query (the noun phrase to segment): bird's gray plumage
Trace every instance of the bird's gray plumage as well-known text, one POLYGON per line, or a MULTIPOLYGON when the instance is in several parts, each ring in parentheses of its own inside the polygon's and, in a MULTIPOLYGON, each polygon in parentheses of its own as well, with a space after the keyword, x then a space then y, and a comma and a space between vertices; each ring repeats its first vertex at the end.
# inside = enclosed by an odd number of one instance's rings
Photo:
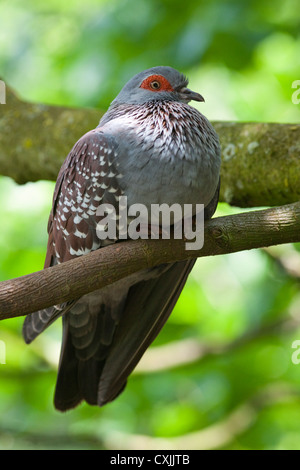
MULTIPOLYGON (((174 101, 179 101, 183 98, 180 95, 180 89, 185 88, 188 84, 187 77, 171 67, 163 66, 156 66, 139 73, 126 83, 111 105, 112 108, 121 104, 135 104, 140 105, 152 101, 161 101, 165 100, 174 101), (163 75, 172 85, 174 92, 163 91, 159 94, 153 94, 153 92, 139 88, 145 78, 153 75, 163 75)), ((185 98, 183 102, 187 102, 185 98)))
MULTIPOLYGON (((96 228, 101 219, 97 212, 99 204, 108 203, 117 208, 121 196, 127 196, 128 204, 141 203, 150 208, 150 204, 205 204, 205 218, 211 217, 215 210, 218 198, 220 163, 220 149, 217 135, 208 120, 199 112, 187 104, 190 99, 203 100, 201 96, 187 89, 187 78, 170 67, 155 67, 139 73, 127 83, 113 102, 97 128, 87 133, 76 143, 61 168, 56 184, 48 227, 49 237, 45 268, 100 248, 106 244, 98 238, 96 228), (162 77, 164 86, 158 91, 142 86, 151 77, 162 77)), ((36 312, 26 317, 23 332, 26 342, 30 342, 59 316, 63 316, 63 341, 55 397, 56 409, 65 410, 73 407, 83 400, 100 406, 112 400, 123 390, 128 376, 167 320, 180 294, 195 260, 163 265, 134 274, 107 287, 62 305, 36 312)))

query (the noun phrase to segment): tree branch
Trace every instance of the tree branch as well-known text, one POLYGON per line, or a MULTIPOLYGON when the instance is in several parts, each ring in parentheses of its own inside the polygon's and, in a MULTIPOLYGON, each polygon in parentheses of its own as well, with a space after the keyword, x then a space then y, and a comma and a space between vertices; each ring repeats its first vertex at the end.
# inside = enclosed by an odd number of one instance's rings
POLYGON ((288 313, 284 318, 248 331, 231 341, 223 342, 204 343, 195 338, 188 338, 171 342, 158 346, 151 347, 146 354, 141 359, 134 371, 135 374, 139 374, 164 371, 180 367, 185 367, 190 364, 199 363, 210 357, 223 356, 230 352, 249 344, 255 340, 275 334, 278 336, 284 334, 290 334, 291 331, 295 331, 299 326, 299 318, 293 319, 288 313))
POLYGON ((61 165, 76 141, 86 132, 98 125, 101 114, 98 110, 88 109, 79 109, 30 103, 20 100, 8 86, 7 88, 6 105, 0 105, 0 174, 11 177, 19 184, 42 179, 47 180, 55 180, 61 165))
POLYGON ((197 251, 186 251, 185 246, 185 240, 145 240, 129 241, 107 247, 65 263, 34 273, 0 283, 0 320, 17 316, 25 315, 33 311, 66 301, 78 298, 87 293, 108 285, 135 272, 165 263, 199 257, 224 254, 285 243, 300 241, 300 202, 292 204, 258 211, 251 211, 230 216, 214 218, 205 224, 204 245, 202 249, 197 251))
POLYGON ((248 431, 255 423, 261 410, 273 406, 277 404, 290 403, 299 399, 299 390, 297 387, 284 382, 278 382, 274 384, 268 385, 261 389, 250 397, 244 402, 239 404, 228 412, 229 413, 218 421, 203 428, 183 435, 169 438, 155 437, 143 434, 133 434, 122 432, 110 432, 104 435, 103 438, 106 449, 140 450, 151 449, 162 449, 181 450, 185 449, 194 450, 211 450, 223 448, 230 445, 239 436, 248 431))
MULTIPOLYGON (((217 122, 213 122, 221 142, 223 160, 222 164, 220 200, 242 207, 272 206, 294 202, 300 199, 300 124, 217 122)), ((61 164, 77 140, 87 131, 96 127, 103 112, 93 109, 76 109, 23 102, 7 87, 6 105, 0 105, 0 174, 9 176, 19 183, 44 179, 55 180, 61 164)))

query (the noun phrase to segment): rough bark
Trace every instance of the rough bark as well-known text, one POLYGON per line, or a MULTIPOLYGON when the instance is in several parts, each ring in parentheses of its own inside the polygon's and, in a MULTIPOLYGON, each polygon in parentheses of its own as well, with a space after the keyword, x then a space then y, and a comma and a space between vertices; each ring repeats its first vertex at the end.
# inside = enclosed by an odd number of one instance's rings
POLYGON ((186 251, 185 246, 185 240, 141 240, 124 242, 114 246, 110 246, 54 267, 18 278, 0 283, 0 319, 8 318, 27 314, 33 311, 76 298, 87 293, 110 284, 132 273, 164 263, 198 257, 230 253, 284 243, 300 241, 300 202, 289 205, 257 211, 249 211, 244 213, 212 219, 205 224, 204 245, 202 249, 197 251, 186 251))
POLYGON ((46 180, 55 180, 61 165, 70 150, 78 139, 86 132, 98 125, 101 113, 93 109, 80 109, 29 103, 22 101, 7 87, 6 105, 0 105, 0 174, 13 178, 17 183, 22 184, 29 181, 46 180))
MULTIPOLYGON (((300 199, 300 125, 295 124, 217 122, 213 122, 220 137, 222 149, 222 164, 220 200, 242 207, 273 206, 295 202, 300 199)), ((19 183, 44 179, 55 180, 60 167, 67 154, 79 137, 89 130, 96 127, 103 112, 93 109, 77 109, 29 103, 19 100, 13 92, 7 87, 6 105, 0 105, 0 174, 9 176, 19 183)))
POLYGON ((222 148, 221 200, 233 205, 243 207, 274 206, 294 202, 300 199, 300 124, 259 123, 245 123, 223 122, 213 123, 220 137, 222 148))

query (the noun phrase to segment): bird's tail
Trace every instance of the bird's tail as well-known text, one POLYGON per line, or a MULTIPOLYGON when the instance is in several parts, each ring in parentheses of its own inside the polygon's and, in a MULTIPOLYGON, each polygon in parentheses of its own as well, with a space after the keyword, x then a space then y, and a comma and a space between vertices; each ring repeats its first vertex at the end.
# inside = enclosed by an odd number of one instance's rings
POLYGON ((88 331, 84 331, 83 324, 78 330, 74 329, 73 309, 63 317, 63 341, 54 402, 57 409, 63 411, 76 406, 80 401, 84 400, 93 405, 101 406, 115 399, 124 389, 128 377, 139 361, 145 351, 155 338, 170 315, 187 279, 188 275, 194 264, 195 260, 173 263, 157 277, 139 282, 130 288, 125 302, 122 306, 122 311, 118 313, 118 321, 114 323, 107 319, 116 318, 115 312, 112 312, 107 304, 102 304, 99 314, 93 316, 93 324, 89 312, 84 312, 90 320, 85 322, 88 331), (91 331, 94 337, 91 342, 91 331))
POLYGON ((63 341, 54 399, 54 406, 60 411, 66 411, 77 406, 83 400, 92 405, 98 405, 98 389, 100 376, 104 366, 106 358, 96 353, 88 359, 84 360, 78 357, 78 354, 72 342, 72 336, 69 331, 70 325, 68 316, 63 318, 63 341))

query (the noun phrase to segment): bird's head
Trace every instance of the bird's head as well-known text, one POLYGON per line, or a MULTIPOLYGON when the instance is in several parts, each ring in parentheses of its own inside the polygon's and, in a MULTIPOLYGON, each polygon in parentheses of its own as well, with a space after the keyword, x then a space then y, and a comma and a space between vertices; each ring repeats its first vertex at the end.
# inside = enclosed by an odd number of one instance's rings
POLYGON ((127 104, 143 104, 152 101, 175 101, 185 103, 192 101, 204 101, 204 98, 198 93, 194 92, 187 88, 188 82, 187 78, 182 74, 173 68, 166 66, 158 66, 146 70, 136 75, 130 80, 125 85, 112 103, 112 105, 127 104))

